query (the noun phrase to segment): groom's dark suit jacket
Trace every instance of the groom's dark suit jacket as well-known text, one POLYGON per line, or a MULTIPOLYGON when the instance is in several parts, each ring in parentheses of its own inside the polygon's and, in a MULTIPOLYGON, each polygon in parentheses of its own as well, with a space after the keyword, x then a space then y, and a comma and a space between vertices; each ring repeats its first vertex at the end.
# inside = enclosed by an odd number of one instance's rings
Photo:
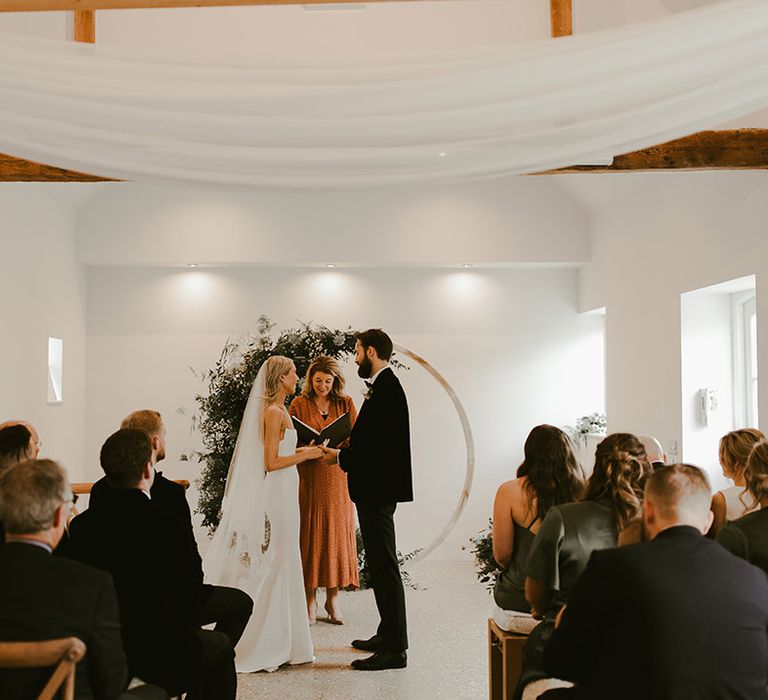
MULTIPOLYGON (((86 643, 87 653, 76 669, 75 696, 77 700, 113 700, 123 691, 128 681, 125 655, 122 649, 117 599, 111 578, 105 573, 71 560, 51 556, 46 550, 33 544, 11 542, 0 548, 0 641, 35 641, 74 636, 86 643)), ((36 697, 51 675, 51 670, 29 669, 0 669, 0 697, 4 700, 25 700, 36 697)))
POLYGON ((148 682, 155 682, 168 688, 176 682, 183 683, 192 670, 188 665, 191 650, 195 644, 194 633, 198 628, 198 574, 189 556, 186 528, 177 517, 150 500, 146 494, 136 489, 116 489, 105 502, 89 508, 70 523, 70 540, 63 554, 111 573, 116 588, 123 625, 123 641, 130 671, 148 682))
POLYGON ((738 559, 691 527, 680 526, 661 531, 654 540, 621 548, 594 552, 586 569, 574 587, 560 625, 550 639, 543 656, 548 673, 576 683, 579 687, 570 691, 551 691, 560 697, 614 700, 688 700, 765 699, 768 670, 768 579, 764 572, 738 559))
POLYGON ((364 402, 351 433, 349 447, 340 449, 339 464, 347 474, 350 497, 356 503, 390 503, 413 501, 409 415, 406 396, 398 379, 390 367, 382 370, 369 390, 369 396, 364 402))

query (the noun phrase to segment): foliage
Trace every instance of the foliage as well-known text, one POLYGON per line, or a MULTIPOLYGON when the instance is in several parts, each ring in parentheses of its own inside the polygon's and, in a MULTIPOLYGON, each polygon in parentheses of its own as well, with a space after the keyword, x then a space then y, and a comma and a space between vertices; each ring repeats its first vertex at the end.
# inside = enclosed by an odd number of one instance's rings
MULTIPOLYGON (((478 581, 484 584, 488 590, 492 590, 495 584, 498 575, 501 571, 493 556, 493 549, 492 530, 493 520, 489 519, 488 527, 482 530, 474 537, 470 538, 471 547, 470 551, 474 557, 478 581)), ((466 545, 461 548, 467 550, 466 545)))
POLYGON ((576 422, 576 426, 566 426, 572 440, 576 444, 584 440, 587 434, 605 434, 607 430, 607 420, 604 413, 596 412, 580 417, 576 422))
MULTIPOLYGON (((271 355, 285 355, 294 361, 299 376, 303 378, 312 360, 319 355, 327 355, 339 359, 354 353, 355 338, 353 329, 333 330, 326 327, 304 323, 298 328, 285 331, 273 338, 274 325, 263 315, 259 320, 255 333, 228 339, 219 359, 213 368, 203 375, 208 385, 208 394, 196 396, 199 415, 197 426, 202 436, 203 452, 196 454, 198 461, 205 462, 198 482, 199 490, 198 510, 203 516, 203 525, 214 531, 220 520, 220 510, 228 469, 251 388, 260 367, 271 355)), ((301 390, 302 379, 296 391, 301 390)))
MULTIPOLYGON (((371 576, 367 563, 363 541, 360 529, 357 528, 356 533, 357 551, 357 555, 359 574, 359 585, 360 589, 370 588, 372 583, 371 576)), ((419 585, 413 581, 408 571, 404 569, 404 565, 416 557, 422 551, 422 547, 404 555, 398 550, 397 553, 399 566, 403 585, 415 590, 419 589, 419 585)))

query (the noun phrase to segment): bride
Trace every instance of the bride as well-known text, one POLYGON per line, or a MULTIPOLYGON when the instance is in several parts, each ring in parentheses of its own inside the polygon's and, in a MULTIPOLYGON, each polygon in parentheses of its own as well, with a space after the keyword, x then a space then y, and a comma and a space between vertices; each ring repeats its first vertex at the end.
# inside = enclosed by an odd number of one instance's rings
POLYGON ((322 456, 320 447, 296 448, 296 434, 285 406, 286 397, 295 393, 298 376, 293 362, 284 356, 271 356, 261 367, 251 390, 230 465, 223 499, 221 521, 204 558, 205 578, 212 583, 240 588, 254 599, 253 613, 236 650, 237 672, 272 671, 284 663, 299 664, 313 661, 313 650, 307 615, 299 543, 298 475, 294 465, 322 456))

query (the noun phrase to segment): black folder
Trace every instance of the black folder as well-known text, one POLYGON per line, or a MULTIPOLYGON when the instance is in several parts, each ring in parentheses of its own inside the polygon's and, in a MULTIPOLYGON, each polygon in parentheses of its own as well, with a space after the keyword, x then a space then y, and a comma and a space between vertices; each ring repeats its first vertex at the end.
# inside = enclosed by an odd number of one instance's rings
POLYGON ((331 423, 325 427, 319 432, 296 417, 292 416, 293 425, 297 431, 298 445, 309 445, 313 440, 315 444, 321 444, 326 443, 328 447, 335 448, 350 436, 351 430, 351 423, 349 413, 344 413, 331 423))

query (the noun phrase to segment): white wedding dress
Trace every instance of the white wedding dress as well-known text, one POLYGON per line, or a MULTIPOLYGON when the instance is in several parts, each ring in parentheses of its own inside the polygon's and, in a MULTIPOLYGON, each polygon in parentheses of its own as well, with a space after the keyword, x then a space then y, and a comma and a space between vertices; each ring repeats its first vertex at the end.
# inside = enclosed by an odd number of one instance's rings
MULTIPOLYGON (((264 499, 270 531, 267 535, 268 546, 252 578, 244 589, 254 600, 253 614, 236 650, 236 665, 238 672, 273 670, 285 663, 299 664, 313 661, 313 649, 308 621, 299 544, 300 520, 298 498, 298 471, 293 466, 265 474, 264 499)), ((279 456, 287 456, 296 452, 296 430, 286 430, 284 439, 280 442, 279 456)))
MULTIPOLYGON (((238 672, 273 671, 283 664, 300 664, 314 661, 313 649, 308 620, 299 545, 298 473, 295 466, 265 473, 263 459, 263 436, 260 428, 263 418, 263 378, 261 370, 249 398, 229 472, 222 507, 222 518, 203 562, 207 582, 240 588, 254 599, 253 613, 236 650, 236 667, 238 672)), ((287 429, 279 445, 279 456, 287 456, 296 453, 296 430, 287 429)))

